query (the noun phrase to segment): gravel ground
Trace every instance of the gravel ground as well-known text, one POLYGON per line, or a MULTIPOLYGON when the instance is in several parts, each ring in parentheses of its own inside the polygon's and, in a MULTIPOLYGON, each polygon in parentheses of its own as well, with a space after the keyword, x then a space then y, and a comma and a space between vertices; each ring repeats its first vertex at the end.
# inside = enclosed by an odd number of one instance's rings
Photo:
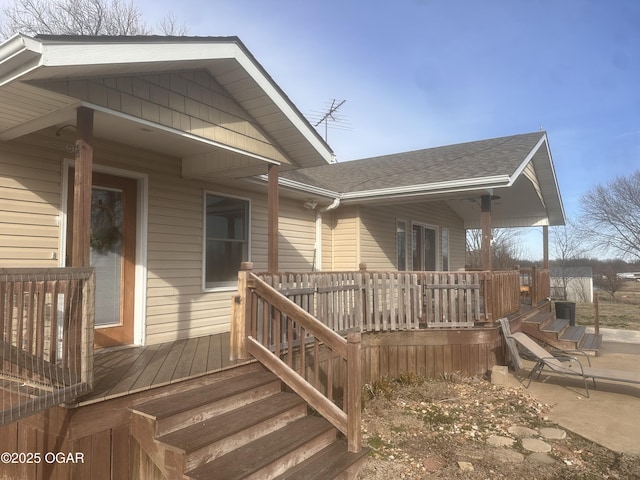
POLYGON ((450 375, 441 380, 429 380, 411 375, 404 375, 394 380, 385 379, 365 386, 363 390, 363 443, 371 449, 370 454, 358 477, 362 480, 421 479, 536 479, 640 479, 640 457, 618 454, 569 432, 564 439, 545 440, 551 448, 549 453, 532 453, 524 448, 522 438, 515 433, 523 427, 537 431, 541 428, 558 427, 549 422, 545 415, 549 408, 532 397, 521 387, 496 386, 482 379, 450 375), (512 446, 491 446, 486 440, 499 437, 512 446))

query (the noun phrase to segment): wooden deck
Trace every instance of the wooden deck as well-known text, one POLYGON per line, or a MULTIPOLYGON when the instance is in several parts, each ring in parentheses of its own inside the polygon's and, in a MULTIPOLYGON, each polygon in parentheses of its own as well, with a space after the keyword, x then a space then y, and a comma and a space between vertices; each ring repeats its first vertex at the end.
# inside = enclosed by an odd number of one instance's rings
POLYGON ((220 371, 244 363, 229 360, 229 332, 214 335, 142 347, 121 347, 96 350, 94 358, 94 390, 77 401, 79 406, 86 405, 166 385, 220 371))

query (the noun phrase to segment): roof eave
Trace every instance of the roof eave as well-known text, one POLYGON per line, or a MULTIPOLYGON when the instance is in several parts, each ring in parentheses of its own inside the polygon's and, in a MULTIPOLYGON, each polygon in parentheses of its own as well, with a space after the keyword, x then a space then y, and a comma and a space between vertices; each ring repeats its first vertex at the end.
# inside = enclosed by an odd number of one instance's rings
POLYGON ((174 37, 172 42, 163 42, 161 37, 134 37, 128 41, 95 37, 83 41, 81 37, 51 37, 33 38, 22 35, 17 35, 0 45, 0 86, 12 81, 45 78, 49 70, 77 66, 97 66, 102 65, 111 73, 118 74, 118 66, 139 63, 144 69, 144 64, 159 63, 168 64, 172 63, 183 64, 187 61, 209 62, 224 59, 233 59, 245 70, 314 150, 322 161, 327 164, 331 163, 334 157, 333 151, 237 37, 227 37, 203 38, 188 38, 174 37))
POLYGON ((507 174, 496 176, 440 182, 431 184, 411 185, 399 187, 342 193, 341 196, 343 203, 361 203, 369 201, 379 201, 385 199, 391 199, 413 197, 420 197, 434 195, 452 194, 480 190, 491 190, 495 188, 501 188, 509 186, 510 178, 507 174))

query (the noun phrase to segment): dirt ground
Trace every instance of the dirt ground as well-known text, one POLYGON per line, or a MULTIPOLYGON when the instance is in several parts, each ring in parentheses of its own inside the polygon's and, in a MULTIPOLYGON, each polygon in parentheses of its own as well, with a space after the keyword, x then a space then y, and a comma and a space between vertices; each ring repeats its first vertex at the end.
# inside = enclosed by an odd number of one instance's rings
POLYGON ((512 426, 532 428, 555 427, 544 415, 550 406, 538 402, 521 387, 496 386, 484 379, 468 378, 452 375, 440 380, 429 380, 409 375, 404 375, 392 381, 387 378, 363 388, 363 443, 371 449, 370 454, 359 475, 360 480, 417 479, 525 479, 529 480, 566 479, 640 479, 640 457, 616 453, 567 431, 566 439, 545 441, 552 446, 551 452, 536 460, 522 446, 522 440, 508 432, 512 426), (515 442, 512 447, 495 447, 488 444, 487 439, 495 435, 514 438, 515 442))

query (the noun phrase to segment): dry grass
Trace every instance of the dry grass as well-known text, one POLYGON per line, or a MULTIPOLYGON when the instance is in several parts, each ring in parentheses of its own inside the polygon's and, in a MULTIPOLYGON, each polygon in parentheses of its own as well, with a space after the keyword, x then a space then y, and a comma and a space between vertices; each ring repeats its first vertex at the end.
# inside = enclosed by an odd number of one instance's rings
MULTIPOLYGON (((634 330, 640 330, 640 282, 628 281, 624 285, 620 291, 616 293, 614 301, 606 292, 597 292, 599 301, 599 318, 600 326, 606 328, 610 328, 634 330)), ((576 322, 581 325, 593 326, 594 322, 595 312, 594 304, 590 303, 578 303, 576 307, 576 322)))

